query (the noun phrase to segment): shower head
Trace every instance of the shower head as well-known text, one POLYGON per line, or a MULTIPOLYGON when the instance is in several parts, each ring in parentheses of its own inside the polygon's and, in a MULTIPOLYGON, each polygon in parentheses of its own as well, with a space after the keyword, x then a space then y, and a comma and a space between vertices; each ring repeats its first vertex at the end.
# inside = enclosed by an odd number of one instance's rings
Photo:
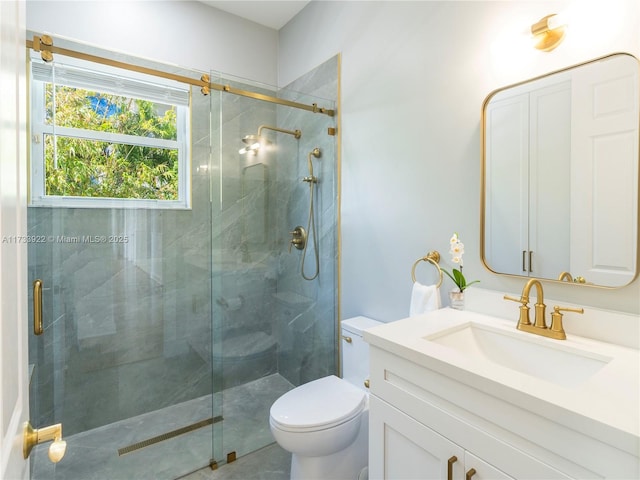
POLYGON ((259 135, 250 134, 242 138, 242 140, 247 146, 239 150, 239 154, 244 154, 252 151, 255 156, 258 150, 264 145, 266 145, 271 142, 259 135))
POLYGON ((245 144, 252 145, 256 143, 260 143, 263 139, 262 137, 258 135, 254 135, 250 134, 251 135, 246 135, 242 140, 245 144))
POLYGON ((261 124, 256 135, 250 134, 242 138, 242 141, 248 146, 239 150, 240 154, 248 153, 250 151, 256 155, 261 146, 269 144, 269 141, 261 135, 263 129, 271 130, 292 135, 298 140, 301 136, 301 130, 288 130, 261 124))

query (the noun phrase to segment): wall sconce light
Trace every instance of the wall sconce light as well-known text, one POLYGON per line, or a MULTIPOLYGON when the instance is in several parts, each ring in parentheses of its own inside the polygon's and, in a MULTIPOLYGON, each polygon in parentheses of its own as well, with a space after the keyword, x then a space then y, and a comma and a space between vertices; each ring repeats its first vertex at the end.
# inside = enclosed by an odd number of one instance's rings
POLYGON ((556 48, 563 40, 565 36, 566 25, 562 21, 560 17, 556 14, 552 14, 544 17, 536 23, 531 26, 531 31, 534 37, 535 48, 547 52, 556 48))

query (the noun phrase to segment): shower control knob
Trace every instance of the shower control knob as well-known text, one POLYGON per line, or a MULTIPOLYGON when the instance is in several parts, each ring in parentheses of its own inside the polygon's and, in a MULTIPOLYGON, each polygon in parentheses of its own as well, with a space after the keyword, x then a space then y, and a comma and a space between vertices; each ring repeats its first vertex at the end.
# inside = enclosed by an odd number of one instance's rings
POLYGON ((291 247, 294 246, 299 250, 304 249, 307 239, 307 233, 303 226, 296 226, 293 231, 289 232, 292 237, 290 241, 289 248, 289 252, 291 252, 291 247))

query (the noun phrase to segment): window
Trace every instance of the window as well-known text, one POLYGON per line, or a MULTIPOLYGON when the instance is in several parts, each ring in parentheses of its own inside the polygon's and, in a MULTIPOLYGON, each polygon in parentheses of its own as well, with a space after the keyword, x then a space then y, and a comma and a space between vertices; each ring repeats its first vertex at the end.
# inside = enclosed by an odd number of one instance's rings
POLYGON ((189 88, 175 82, 73 59, 47 64, 34 57, 31 62, 31 205, 79 207, 131 207, 188 208, 190 200, 189 185, 189 88))

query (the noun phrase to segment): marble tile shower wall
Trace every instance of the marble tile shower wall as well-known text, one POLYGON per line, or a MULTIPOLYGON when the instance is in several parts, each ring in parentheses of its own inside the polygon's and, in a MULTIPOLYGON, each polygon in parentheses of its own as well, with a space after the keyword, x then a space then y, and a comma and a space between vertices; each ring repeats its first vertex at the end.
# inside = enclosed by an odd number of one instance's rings
MULTIPOLYGON (((273 105, 234 95, 220 94, 217 99, 221 116, 219 124, 213 126, 213 158, 216 165, 213 175, 213 283, 214 310, 212 354, 215 390, 226 389, 277 372, 276 350, 277 342, 273 335, 272 318, 265 306, 275 290, 275 274, 271 272, 269 260, 273 227, 270 222, 267 198, 272 157, 263 151, 258 155, 241 155, 237 152, 244 144, 241 139, 249 134, 256 135, 260 124, 275 125, 275 110, 273 105)), ((221 78, 222 83, 254 91, 262 91, 259 87, 221 78)), ((265 94, 271 95, 272 91, 264 90, 265 94)))
MULTIPOLYGON (((277 372, 295 385, 335 372, 335 352, 337 219, 335 138, 327 135, 327 128, 335 125, 335 120, 326 116, 230 95, 221 95, 221 130, 213 133, 213 139, 220 138, 219 146, 214 142, 213 155, 220 163, 215 178, 213 215, 214 277, 214 331, 213 353, 215 376, 224 388, 277 372), (303 280, 300 273, 301 252, 295 249, 289 254, 290 231, 297 225, 307 226, 309 203, 308 185, 300 180, 307 175, 307 152, 318 146, 324 151, 322 159, 314 160, 314 173, 321 179, 315 195, 317 228, 321 259, 320 276, 312 282, 303 280), (256 134, 260 125, 270 125, 291 130, 302 129, 302 138, 298 141, 292 136, 264 129, 261 133, 272 142, 271 148, 254 155, 238 155, 244 135, 256 134)), ((279 94, 307 104, 323 102, 316 97, 318 92, 332 104, 337 95, 337 57, 308 74, 279 94), (304 96, 289 92, 290 88, 308 93, 304 96)), ((312 245, 307 252, 306 269, 308 274, 315 269, 312 245)), ((260 92, 258 87, 231 83, 231 85, 260 92)))
POLYGON ((38 426, 61 422, 69 435, 211 393, 211 366, 190 343, 191 338, 211 338, 211 252, 210 180, 206 169, 197 169, 197 165, 208 165, 210 152, 209 99, 194 94, 193 133, 192 210, 43 208, 28 207, 29 234, 51 236, 55 241, 29 245, 29 279, 42 278, 44 285, 43 303, 45 332, 40 336, 29 335, 30 362, 34 367, 31 385, 31 413, 38 426), (84 243, 73 239, 87 235, 127 235, 127 243, 84 243))
MULTIPOLYGON (((276 317, 279 336, 279 370, 294 386, 336 372, 336 322, 338 311, 337 274, 338 170, 336 144, 336 137, 328 135, 328 127, 337 127, 335 118, 284 107, 278 107, 278 122, 284 125, 295 125, 303 131, 298 151, 286 151, 278 164, 278 184, 275 190, 275 204, 284 206, 277 212, 278 237, 285 246, 290 238, 288 232, 299 224, 307 228, 309 211, 309 184, 302 182, 302 178, 308 175, 307 156, 316 146, 322 151, 321 158, 312 157, 314 173, 318 178, 314 194, 314 205, 320 261, 318 277, 310 282, 301 277, 302 251, 282 256, 278 284, 277 302, 281 304, 278 311, 284 313, 276 317), (291 167, 291 160, 296 160, 295 168, 291 167)), ((338 58, 334 57, 289 85, 280 94, 286 99, 308 104, 317 103, 322 107, 335 108, 338 90, 338 58), (312 97, 295 93, 304 92, 312 97)), ((313 244, 309 242, 304 265, 306 276, 312 276, 315 271, 313 244)))

